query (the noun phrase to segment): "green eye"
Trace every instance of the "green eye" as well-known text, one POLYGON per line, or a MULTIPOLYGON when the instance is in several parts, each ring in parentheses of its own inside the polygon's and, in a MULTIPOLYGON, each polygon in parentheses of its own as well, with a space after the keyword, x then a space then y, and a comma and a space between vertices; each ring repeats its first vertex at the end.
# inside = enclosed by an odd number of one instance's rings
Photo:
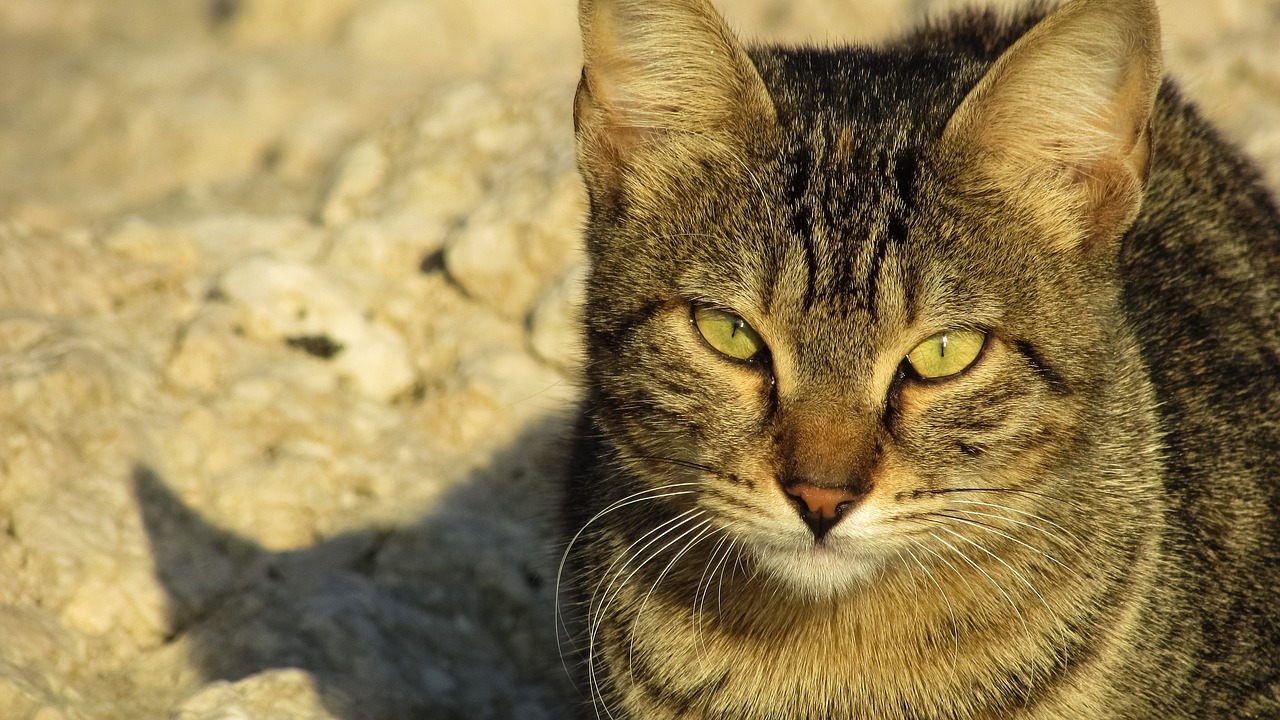
POLYGON ((977 358, 985 343, 986 333, 975 330, 962 329, 940 333, 929 338, 915 347, 907 356, 907 360, 918 375, 927 379, 947 377, 956 374, 969 367, 977 358))
POLYGON ((693 314, 694 322, 705 340, 716 350, 732 358, 740 360, 750 360, 757 356, 765 347, 761 338, 741 317, 725 311, 709 307, 695 307, 693 314))

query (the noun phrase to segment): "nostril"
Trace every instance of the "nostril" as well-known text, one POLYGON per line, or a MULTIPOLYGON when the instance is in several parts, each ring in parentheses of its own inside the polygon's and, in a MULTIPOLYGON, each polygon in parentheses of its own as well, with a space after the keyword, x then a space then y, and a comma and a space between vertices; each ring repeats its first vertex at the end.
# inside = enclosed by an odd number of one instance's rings
POLYGON ((846 507, 850 505, 866 493, 850 486, 825 487, 802 481, 790 483, 784 486, 784 490, 793 497, 802 501, 808 511, 831 517, 837 516, 846 507))
POLYGON ((853 485, 827 487, 804 481, 795 481, 784 485, 783 489, 796 505, 803 520, 812 530, 816 540, 820 540, 843 516, 854 504, 867 494, 868 489, 853 485))

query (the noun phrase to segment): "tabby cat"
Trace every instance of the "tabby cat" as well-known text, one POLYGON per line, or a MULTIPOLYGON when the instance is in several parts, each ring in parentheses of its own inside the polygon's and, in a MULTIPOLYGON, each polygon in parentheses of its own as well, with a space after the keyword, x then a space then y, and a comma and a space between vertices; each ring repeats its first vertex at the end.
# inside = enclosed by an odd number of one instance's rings
POLYGON ((580 169, 588 190, 585 400, 566 497, 565 659, 578 661, 585 717, 647 719, 1280 718, 1280 217, 1255 168, 1220 138, 1162 75, 1158 23, 1153 0, 1078 0, 1013 16, 968 11, 879 48, 744 48, 706 0, 580 0, 585 64, 574 107, 580 169))

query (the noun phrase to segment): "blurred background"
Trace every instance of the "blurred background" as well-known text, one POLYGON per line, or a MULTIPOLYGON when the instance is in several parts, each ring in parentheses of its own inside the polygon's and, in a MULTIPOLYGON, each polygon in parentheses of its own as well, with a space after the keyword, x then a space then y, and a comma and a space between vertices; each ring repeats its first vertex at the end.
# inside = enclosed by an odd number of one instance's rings
MULTIPOLYGON (((59 0, 8 0, 0 5, 0 214, 38 226, 53 226, 143 203, 195 183, 222 183, 268 173, 290 186, 305 185, 323 174, 346 143, 438 85, 463 82, 573 83, 578 54, 574 5, 567 0, 59 0)), ((1238 137, 1276 157, 1275 144, 1252 137, 1275 115, 1259 115, 1248 94, 1276 92, 1277 3, 1272 0, 1166 0, 1162 5, 1171 66, 1214 105, 1209 112, 1228 121, 1238 137)), ((723 0, 721 8, 745 37, 797 41, 865 40, 883 36, 919 18, 963 3, 950 0, 723 0)))

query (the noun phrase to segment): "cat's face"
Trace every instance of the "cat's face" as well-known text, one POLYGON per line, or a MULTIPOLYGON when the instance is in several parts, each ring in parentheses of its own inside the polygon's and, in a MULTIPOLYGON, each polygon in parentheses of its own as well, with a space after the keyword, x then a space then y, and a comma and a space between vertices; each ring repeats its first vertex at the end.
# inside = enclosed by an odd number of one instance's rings
MULTIPOLYGON (((652 45, 667 22, 710 23, 702 3, 678 3, 654 16, 636 2, 584 4, 584 28, 606 27, 592 43, 576 109, 581 163, 593 202, 587 237, 592 264, 586 309, 592 413, 629 476, 665 506, 665 520, 699 538, 721 538, 798 595, 823 598, 907 568, 950 567, 962 575, 996 560, 1017 575, 1018 556, 1053 559, 1082 550, 1078 521, 1109 498, 1109 475, 1133 440, 1121 416, 1140 393, 1122 368, 1134 361, 1118 319, 1114 243, 1137 211, 1146 159, 1146 115, 1158 76, 1144 55, 1101 64, 1094 94, 1072 95, 1039 77, 1066 53, 1050 31, 1012 51, 969 93, 969 85, 904 114, 891 103, 824 102, 815 79, 767 53, 749 61, 729 39, 718 30, 685 49, 679 35, 662 41, 680 72, 665 72, 652 45), (627 23, 656 25, 629 35, 627 23), (1106 127, 1080 132, 1100 116, 1106 127), (603 57, 592 72, 591 51, 603 57)), ((653 515, 636 517, 633 537, 652 537, 653 515)), ((892 74, 859 82, 897 83, 892 74)))
POLYGON ((680 512, 696 508, 776 576, 805 594, 822 596, 877 577, 884 566, 958 546, 971 553, 1008 543, 1009 538, 1046 548, 1069 539, 1047 537, 1051 524, 1020 538, 1016 521, 993 525, 989 514, 1025 522, 1027 514, 1051 519, 1063 510, 1031 492, 1070 502, 1078 465, 1088 465, 1078 441, 1089 434, 1091 386, 1111 363, 1099 355, 1107 340, 1095 318, 1106 311, 1111 291, 1068 253, 1029 254, 1008 208, 963 207, 930 163, 906 152, 897 161, 919 163, 910 189, 864 181, 856 191, 843 181, 816 181, 864 173, 878 151, 840 157, 825 155, 830 144, 815 136, 792 139, 752 166, 710 165, 696 181, 682 182, 659 213, 634 212, 610 226, 599 256, 589 306, 602 309, 587 320, 608 336, 593 368, 602 397, 597 417, 627 463, 654 488, 691 485, 697 492, 670 499, 680 512), (805 519, 807 504, 787 488, 799 482, 847 488, 853 495, 837 509, 838 522, 815 531, 805 519), (798 141, 813 146, 811 169, 794 168, 798 141), (798 196, 789 178, 808 172, 811 184, 798 196), (794 226, 808 216, 804 237, 794 226))

